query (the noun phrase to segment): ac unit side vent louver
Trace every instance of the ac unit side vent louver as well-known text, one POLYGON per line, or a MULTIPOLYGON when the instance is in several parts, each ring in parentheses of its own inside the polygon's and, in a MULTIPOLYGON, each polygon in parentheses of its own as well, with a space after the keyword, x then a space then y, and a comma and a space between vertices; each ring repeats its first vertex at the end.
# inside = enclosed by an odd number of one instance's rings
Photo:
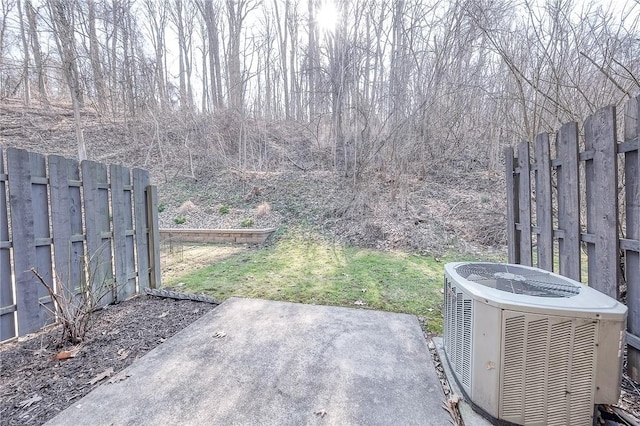
POLYGON ((597 340, 597 321, 547 317, 536 315, 517 315, 513 312, 505 312, 503 347, 502 385, 501 394, 502 405, 501 418, 519 424, 590 424, 595 382, 595 344, 597 340), (553 387, 547 380, 553 379, 553 387))
POLYGON ((449 358, 449 361, 453 368, 459 376, 463 385, 470 389, 471 385, 472 369, 472 339, 473 301, 460 292, 457 292, 448 280, 445 283, 445 326, 448 331, 446 335, 445 344, 449 358))

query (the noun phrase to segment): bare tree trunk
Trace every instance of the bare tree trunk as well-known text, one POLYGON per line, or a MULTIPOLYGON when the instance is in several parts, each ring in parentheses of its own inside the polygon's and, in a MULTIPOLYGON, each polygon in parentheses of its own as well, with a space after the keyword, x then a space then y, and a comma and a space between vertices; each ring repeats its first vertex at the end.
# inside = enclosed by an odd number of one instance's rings
POLYGON ((39 35, 37 25, 37 20, 36 13, 30 0, 26 0, 25 6, 29 28, 29 37, 33 54, 36 70, 38 77, 38 89, 41 102, 48 107, 49 101, 47 91, 47 80, 43 60, 41 46, 39 40, 39 35))
POLYGON ((30 51, 26 33, 23 15, 23 10, 21 0, 17 0, 17 4, 19 20, 20 24, 20 34, 22 43, 23 53, 23 100, 25 105, 28 106, 30 105, 30 87, 29 70, 30 58, 29 51, 30 51))
POLYGON ((97 102, 101 111, 104 112, 106 109, 106 94, 103 70, 102 69, 102 63, 100 59, 99 44, 96 29, 96 17, 95 0, 88 0, 88 24, 89 48, 90 58, 93 75, 93 80, 96 91, 97 102))
POLYGON ((80 161, 87 159, 87 154, 82 125, 80 110, 83 106, 83 98, 80 83, 79 72, 76 59, 77 54, 73 32, 74 25, 73 12, 73 7, 69 2, 62 0, 49 0, 48 3, 53 31, 58 49, 61 57, 62 66, 69 89, 73 106, 78 150, 78 157, 80 161))

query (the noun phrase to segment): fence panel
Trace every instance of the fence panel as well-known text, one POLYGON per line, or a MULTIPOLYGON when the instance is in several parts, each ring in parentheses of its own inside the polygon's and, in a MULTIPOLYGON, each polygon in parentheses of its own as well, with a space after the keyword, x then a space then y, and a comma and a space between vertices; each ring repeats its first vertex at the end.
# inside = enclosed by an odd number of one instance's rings
MULTIPOLYGON (((624 122, 624 141, 636 140, 634 149, 625 152, 625 175, 626 239, 640 240, 640 171, 637 139, 638 135, 638 111, 639 105, 636 99, 632 99, 626 104, 624 122)), ((625 250, 625 278, 627 286, 627 297, 628 315, 627 328, 629 332, 636 336, 640 335, 640 253, 635 250, 625 250)), ((628 367, 636 370, 632 373, 636 378, 639 372, 640 362, 640 351, 628 350, 628 367)))
MULTIPOLYGON (((587 246, 588 285, 614 298, 620 298, 621 269, 625 271, 626 301, 628 308, 628 373, 636 380, 640 379, 640 279, 640 146, 640 97, 629 101, 625 107, 624 141, 617 142, 616 111, 614 107, 602 108, 585 120, 584 151, 579 153, 578 123, 563 124, 556 137, 556 159, 550 159, 551 168, 557 171, 557 226, 550 239, 543 236, 547 218, 553 218, 553 197, 550 204, 544 183, 539 183, 546 168, 546 135, 536 137, 536 207, 539 261, 541 267, 548 259, 549 252, 553 261, 553 242, 558 239, 560 274, 576 280, 581 280, 581 245, 587 246), (618 186, 624 186, 624 220, 618 215, 618 186), (624 182, 619 182, 618 169, 619 153, 624 157, 624 182), (584 182, 580 182, 580 162, 584 163, 584 182), (581 211, 581 190, 585 196, 584 217, 581 211), (620 252, 624 253, 624 263, 620 257, 620 252)), ((524 202, 530 195, 526 186, 515 182, 518 176, 522 179, 525 175, 523 171, 528 161, 528 147, 518 146, 517 169, 512 168, 514 163, 513 150, 505 150, 508 214, 509 261, 513 261, 518 250, 521 255, 530 247, 526 240, 526 208, 515 206, 515 197, 524 202), (520 228, 520 233, 512 231, 520 228)))
POLYGON ((46 289, 31 270, 35 269, 47 284, 66 299, 78 297, 84 282, 92 286, 94 297, 101 297, 100 305, 126 299, 144 287, 160 287, 156 188, 149 185, 149 174, 143 170, 136 170, 132 179, 130 170, 121 166, 112 166, 108 169, 105 165, 89 161, 81 162, 53 155, 48 157, 18 149, 10 148, 6 151, 6 174, 5 169, 4 153, 0 148, 0 341, 34 332, 55 319, 52 313, 55 307, 46 289))
POLYGON ((15 317, 16 305, 13 297, 12 274, 10 251, 11 243, 9 239, 9 230, 6 191, 6 185, 7 177, 4 167, 3 151, 0 147, 0 341, 8 339, 15 335, 15 317))

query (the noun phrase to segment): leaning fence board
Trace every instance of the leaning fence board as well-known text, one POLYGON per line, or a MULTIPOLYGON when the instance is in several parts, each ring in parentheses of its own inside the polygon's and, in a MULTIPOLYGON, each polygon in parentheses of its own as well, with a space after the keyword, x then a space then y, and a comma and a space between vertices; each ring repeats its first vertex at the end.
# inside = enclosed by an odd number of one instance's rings
POLYGON ((4 166, 3 151, 0 147, 0 341, 6 340, 15 337, 15 315, 16 305, 13 297, 12 274, 10 251, 10 247, 7 206, 6 189, 6 176, 4 166))
POLYGON ((618 298, 619 256, 617 234, 618 205, 617 200, 617 186, 616 123, 615 108, 611 106, 599 110, 585 120, 585 149, 594 151, 594 157, 591 163, 591 172, 587 177, 587 201, 590 212, 588 216, 588 232, 593 232, 596 236, 595 246, 589 254, 595 257, 589 259, 590 270, 589 285, 614 298, 618 298))
MULTIPOLYGON (((149 247, 151 248, 160 246, 160 236, 158 224, 157 189, 155 186, 148 186, 146 191, 147 197, 147 208, 149 232, 149 247)), ((161 284, 160 257, 159 250, 150 250, 149 264, 150 272, 150 282, 149 284, 151 288, 160 288, 161 284)))
POLYGON ((549 136, 546 132, 537 136, 535 140, 535 158, 536 166, 535 179, 536 201, 536 224, 538 229, 537 246, 537 266, 548 271, 553 271, 553 237, 552 210, 551 206, 552 200, 551 178, 550 155, 549 136))
POLYGON ((136 293, 136 285, 135 278, 129 279, 129 275, 134 271, 133 267, 135 263, 134 258, 133 246, 129 244, 127 231, 132 229, 131 206, 131 195, 129 189, 131 182, 129 169, 123 167, 118 165, 112 165, 110 168, 112 203, 113 219, 113 227, 115 278, 118 300, 123 300, 136 293))
POLYGON ((559 239, 559 273, 577 281, 581 281, 580 231, 580 207, 578 153, 578 125, 574 121, 561 126, 556 142, 557 159, 560 163, 557 172, 558 228, 563 231, 563 238, 559 239))
POLYGON ((46 324, 48 319, 44 308, 40 306, 39 300, 41 284, 30 270, 36 265, 32 190, 31 186, 30 152, 9 147, 7 154, 11 216, 12 241, 13 245, 16 303, 19 336, 34 332, 46 324))
POLYGON ((113 280, 111 250, 109 206, 107 171, 106 166, 92 161, 85 161, 81 162, 83 185, 83 192, 85 205, 86 233, 89 278, 95 297, 100 299, 100 305, 109 304, 114 300, 113 289, 113 280))
POLYGON ((530 163, 529 144, 525 141, 518 145, 519 193, 519 198, 518 221, 520 225, 520 263, 528 266, 532 266, 532 251, 531 228, 531 196, 530 173, 530 163))
POLYGON ((138 264, 138 275, 139 291, 144 291, 144 289, 149 288, 149 249, 147 220, 148 214, 146 208, 146 189, 149 184, 149 175, 145 170, 134 168, 133 173, 134 206, 135 226, 135 241, 138 264))
MULTIPOLYGON (((639 173, 640 169, 637 145, 635 150, 625 152, 625 191, 626 221, 626 239, 640 240, 640 178, 639 173)), ((629 332, 635 335, 640 335, 640 253, 628 249, 625 253, 625 275, 627 287, 627 300, 628 312, 627 327, 629 332)), ((632 98, 626 105, 624 121, 624 139, 628 141, 638 137, 639 113, 639 107, 638 98, 632 98)), ((629 375, 636 381, 640 375, 640 351, 630 346, 627 353, 627 363, 629 375)))

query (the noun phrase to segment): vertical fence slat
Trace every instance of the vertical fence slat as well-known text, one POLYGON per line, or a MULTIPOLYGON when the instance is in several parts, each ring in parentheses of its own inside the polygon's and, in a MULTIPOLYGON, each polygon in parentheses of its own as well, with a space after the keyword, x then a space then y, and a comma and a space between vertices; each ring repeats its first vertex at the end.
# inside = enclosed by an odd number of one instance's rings
POLYGON ((531 218, 531 195, 530 172, 530 155, 528 142, 523 141, 518 146, 519 192, 519 213, 520 235, 520 263, 527 266, 532 266, 531 218))
POLYGON ((149 254, 148 237, 147 220, 146 197, 145 192, 146 188, 149 184, 149 174, 144 170, 135 168, 133 171, 134 212, 135 222, 135 241, 138 265, 138 274, 139 292, 149 287, 149 254))
POLYGON ((549 135, 546 133, 541 133, 535 138, 536 184, 536 214, 537 226, 539 230, 537 241, 538 267, 549 271, 553 271, 553 249, 552 198, 549 135))
POLYGON ((101 305, 109 304, 114 301, 113 288, 113 274, 111 264, 111 240, 108 235, 110 229, 108 184, 106 166, 92 161, 85 161, 81 163, 85 212, 87 253, 89 260, 88 265, 91 283, 95 295, 101 298, 101 305))
POLYGON ((82 226, 82 210, 79 184, 72 185, 71 181, 80 182, 78 161, 51 154, 49 160, 49 167, 51 194, 51 216, 53 233, 54 255, 54 261, 59 282, 64 292, 64 296, 67 300, 77 294, 85 278, 83 269, 84 259, 84 238, 82 226))
POLYGON ((22 336, 36 331, 47 323, 47 318, 39 304, 40 284, 30 268, 35 267, 35 245, 30 163, 30 155, 28 151, 12 148, 8 148, 7 153, 7 165, 11 213, 12 244, 13 244, 17 317, 18 323, 18 335, 22 336))
POLYGON ((0 147, 0 341, 6 340, 15 337, 15 312, 16 308, 13 296, 13 292, 10 251, 10 239, 9 241, 6 189, 6 177, 3 158, 3 151, 0 147))
MULTIPOLYGON (((626 235, 628 239, 640 240, 640 178, 638 174, 640 170, 638 149, 625 153, 625 190, 626 220, 626 235)), ((629 332, 635 335, 640 335, 640 253, 628 249, 625 253, 625 275, 627 287, 627 300, 628 312, 627 327, 629 332)), ((624 140, 631 140, 638 137, 639 98, 631 98, 625 106, 624 133, 624 140)), ((628 345, 627 360, 628 372, 632 379, 637 381, 640 377, 640 351, 628 345)))
POLYGON ((560 162, 560 166, 557 172, 558 228, 563 231, 564 235, 559 241, 559 273, 577 281, 581 281, 580 231, 580 210, 579 177, 578 136, 578 125, 574 122, 563 124, 559 132, 556 143, 557 158, 560 162))
MULTIPOLYGON (((48 184, 46 166, 46 160, 44 156, 39 154, 29 153, 32 182, 31 186, 34 227, 35 257, 35 262, 34 267, 48 285, 54 287, 52 257, 51 236, 49 220, 49 201, 48 184)), ((39 300, 44 310, 41 314, 46 318, 48 323, 52 323, 56 320, 52 314, 55 309, 53 302, 46 288, 42 285, 38 286, 39 296, 39 300)))
POLYGON ((130 193, 129 189, 125 191, 125 187, 130 185, 130 170, 118 165, 110 166, 113 221, 114 258, 115 270, 115 278, 117 290, 117 300, 123 300, 136 293, 135 279, 129 279, 130 267, 133 263, 133 251, 128 249, 126 232, 130 227, 132 211, 131 210, 130 193))
POLYGON ((588 216, 589 226, 589 232, 595 233, 596 243, 589 256, 589 285, 602 292, 614 298, 618 299, 619 259, 617 225, 618 216, 617 185, 617 159, 616 120, 615 107, 611 106, 599 110, 585 120, 585 146, 587 150, 593 150, 593 160, 591 164, 591 171, 587 176, 587 207, 591 206, 588 216))
POLYGON ((518 202, 519 200, 517 179, 514 168, 514 151, 512 147, 507 147, 504 151, 506 170, 507 207, 507 231, 508 253, 508 261, 511 263, 520 263, 519 249, 520 243, 519 234, 516 229, 516 225, 518 210, 518 202))
POLYGON ((160 255, 160 240, 158 223, 157 190, 156 186, 151 185, 147 187, 147 200, 148 222, 147 226, 149 230, 150 272, 150 288, 161 288, 160 255))

